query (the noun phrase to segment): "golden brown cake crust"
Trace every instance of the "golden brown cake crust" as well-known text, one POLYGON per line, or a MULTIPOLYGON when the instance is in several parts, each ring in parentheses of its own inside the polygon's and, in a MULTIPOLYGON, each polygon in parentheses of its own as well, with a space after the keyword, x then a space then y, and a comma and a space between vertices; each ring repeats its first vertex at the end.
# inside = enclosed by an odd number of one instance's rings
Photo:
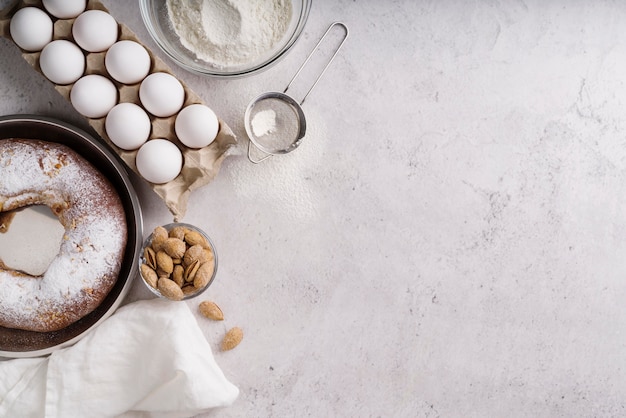
POLYGON ((116 282, 121 266, 127 239, 127 229, 124 209, 116 191, 107 179, 89 163, 71 149, 63 145, 38 140, 22 139, 0 140, 0 213, 35 204, 48 205, 58 217, 65 230, 59 253, 42 276, 35 277, 8 269, 0 260, 0 326, 42 332, 52 331, 64 328, 88 314, 100 305, 116 282))

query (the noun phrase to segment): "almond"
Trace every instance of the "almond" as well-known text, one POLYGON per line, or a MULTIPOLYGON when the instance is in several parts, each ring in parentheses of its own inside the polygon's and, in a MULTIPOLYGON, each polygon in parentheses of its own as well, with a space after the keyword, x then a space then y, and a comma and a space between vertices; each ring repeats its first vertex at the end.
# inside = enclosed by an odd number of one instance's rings
POLYGON ((196 293, 198 290, 192 285, 194 284, 184 284, 182 288, 183 294, 186 296, 196 293))
POLYGON ((164 251, 158 251, 156 254, 156 260, 157 268, 162 271, 168 274, 172 274, 174 265, 172 258, 164 251))
POLYGON ((162 277, 169 278, 171 274, 172 273, 169 273, 157 268, 156 273, 159 278, 162 277))
POLYGON ((196 231, 190 230, 188 230, 185 235, 184 239, 190 247, 191 246, 199 245, 203 248, 209 248, 209 246, 208 242, 204 236, 200 233, 196 231))
POLYGON ((204 288, 209 282, 213 274, 214 266, 214 262, 208 262, 201 265, 198 269, 195 275, 193 282, 195 288, 200 289, 204 288))
POLYGON ((194 245, 189 248, 185 253, 183 258, 183 262, 187 267, 196 261, 200 260, 203 255, 203 250, 202 246, 198 245, 194 245))
POLYGON ((182 287, 185 283, 184 274, 184 268, 180 265, 175 265, 173 269, 173 274, 172 272, 171 278, 178 286, 182 288, 182 287))
POLYGON ((204 301, 200 303, 199 308, 201 314, 207 318, 218 321, 224 320, 224 316, 222 311, 217 304, 211 301, 204 301))
POLYGON ((144 257, 147 265, 156 270, 157 266, 156 258, 156 254, 154 250, 150 247, 146 247, 144 251, 144 257))
POLYGON ((156 271, 146 264, 142 264, 140 270, 141 274, 143 278, 148 284, 154 288, 157 288, 157 284, 158 278, 156 271))
POLYGON ((161 226, 157 226, 154 230, 152 234, 151 245, 155 251, 159 250, 161 246, 168 237, 168 233, 166 229, 161 226))
POLYGON ((172 259, 177 258, 182 258, 186 251, 186 246, 185 242, 177 238, 172 238, 170 237, 165 240, 162 245, 162 248, 172 259))
POLYGON ((226 333, 221 343, 221 350, 226 351, 234 349, 242 341, 243 337, 243 331, 238 327, 233 327, 226 333))
POLYGON ((162 295, 169 299, 177 301, 182 300, 184 296, 182 289, 173 281, 167 278, 162 277, 158 279, 158 289, 162 295))
POLYGON ((179 239, 183 242, 187 229, 187 228, 183 226, 176 226, 169 231, 169 237, 171 238, 175 238, 179 239))
POLYGON ((203 264, 210 261, 214 261, 214 254, 212 250, 210 249, 203 249, 203 253, 200 259, 201 264, 203 264))
POLYGON ((185 281, 190 283, 194 282, 195 277, 200 267, 200 264, 198 260, 195 261, 185 268, 184 273, 184 277, 185 281))

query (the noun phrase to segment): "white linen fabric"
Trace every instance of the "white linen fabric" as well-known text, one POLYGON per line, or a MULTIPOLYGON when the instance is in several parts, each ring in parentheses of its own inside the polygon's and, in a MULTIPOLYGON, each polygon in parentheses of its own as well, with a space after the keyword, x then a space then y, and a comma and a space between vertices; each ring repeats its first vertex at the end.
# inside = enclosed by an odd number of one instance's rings
POLYGON ((71 417, 178 418, 194 416, 214 408, 227 406, 233 403, 239 394, 238 388, 228 381, 214 359, 210 346, 199 328, 195 318, 185 303, 157 299, 137 302, 124 306, 73 346, 56 351, 46 358, 17 359, 0 362, 0 417, 27 417, 64 418, 71 417))

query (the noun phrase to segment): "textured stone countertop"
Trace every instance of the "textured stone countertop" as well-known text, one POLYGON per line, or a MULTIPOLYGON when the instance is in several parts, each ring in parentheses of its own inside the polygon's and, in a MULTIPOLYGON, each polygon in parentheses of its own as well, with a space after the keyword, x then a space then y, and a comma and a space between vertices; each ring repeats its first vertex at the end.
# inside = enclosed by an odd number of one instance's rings
MULTIPOLYGON (((237 154, 227 158, 216 180, 193 194, 184 221, 200 226, 214 238, 220 258, 218 277, 206 296, 220 304, 227 318, 222 324, 198 319, 226 376, 242 390, 235 405, 206 415, 212 417, 526 417, 623 416, 626 412, 626 77, 626 4, 612 1, 419 1, 315 0, 304 35, 285 59, 265 73, 237 80, 206 79, 177 68, 155 47, 142 22, 137 1, 103 1, 117 20, 127 25, 229 124, 240 140, 237 154), (327 26, 338 19, 351 29, 349 41, 304 106, 309 132, 300 149, 254 166, 247 160, 243 116, 247 103, 260 92, 282 89, 327 26), (220 337, 230 326, 241 326, 246 336, 234 351, 219 352, 220 337)), ((0 114, 31 113, 54 116, 86 129, 87 124, 41 75, 34 72, 9 41, 0 39, 0 114)), ((172 220, 168 210, 143 181, 133 178, 144 212, 146 231, 172 220)), ((151 297, 137 280, 128 301, 151 297)), ((198 300, 188 303, 196 313, 198 300)))

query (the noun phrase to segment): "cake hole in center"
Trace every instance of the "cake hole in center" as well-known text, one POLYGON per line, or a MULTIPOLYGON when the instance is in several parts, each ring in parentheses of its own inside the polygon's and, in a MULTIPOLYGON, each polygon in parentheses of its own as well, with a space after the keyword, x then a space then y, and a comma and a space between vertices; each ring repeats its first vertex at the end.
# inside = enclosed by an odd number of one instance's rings
POLYGON ((42 205, 34 205, 8 213, 0 213, 0 258, 6 267, 34 276, 43 275, 52 261, 58 254, 65 230, 49 207, 42 205))

